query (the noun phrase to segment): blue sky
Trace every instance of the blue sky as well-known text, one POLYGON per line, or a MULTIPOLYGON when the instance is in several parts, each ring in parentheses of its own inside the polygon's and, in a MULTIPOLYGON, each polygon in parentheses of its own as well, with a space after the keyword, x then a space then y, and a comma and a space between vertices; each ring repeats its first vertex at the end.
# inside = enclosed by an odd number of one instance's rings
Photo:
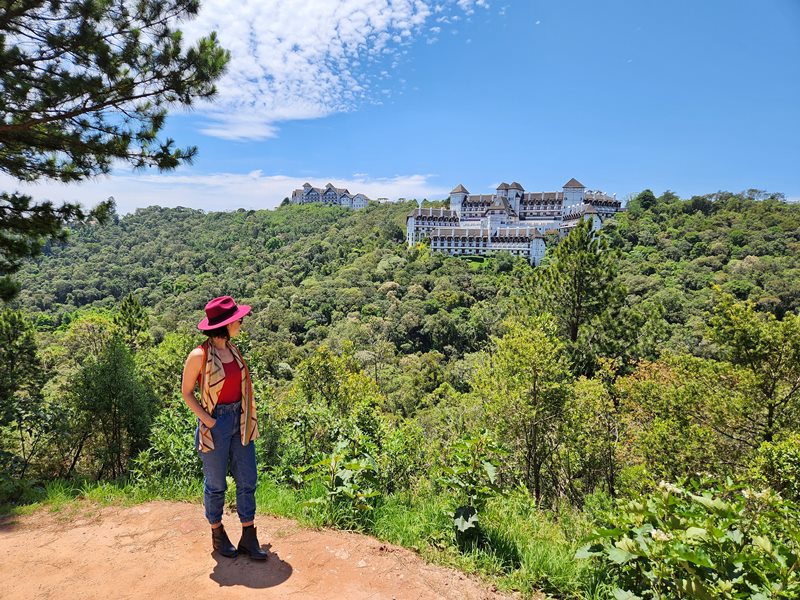
POLYGON ((122 212, 152 204, 193 206, 210 210, 272 207, 304 180, 319 185, 332 181, 375 197, 442 197, 459 182, 475 193, 488 191, 501 181, 518 180, 528 191, 554 190, 574 176, 589 187, 624 197, 648 187, 659 193, 671 188, 682 196, 755 187, 800 198, 800 2, 796 0, 609 1, 377 0, 256 1, 206 0, 200 18, 186 27, 189 38, 215 27, 234 56, 216 104, 170 117, 166 133, 182 144, 198 144, 201 153, 193 165, 164 176, 123 172, 80 188, 44 187, 52 199, 78 199, 92 205, 94 195, 114 195, 122 212))

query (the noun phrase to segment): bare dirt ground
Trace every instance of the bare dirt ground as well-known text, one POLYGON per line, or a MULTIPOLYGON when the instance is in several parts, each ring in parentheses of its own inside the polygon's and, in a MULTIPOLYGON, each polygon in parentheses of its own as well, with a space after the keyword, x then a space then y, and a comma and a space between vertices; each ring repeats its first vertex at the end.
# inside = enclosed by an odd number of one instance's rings
MULTIPOLYGON (((173 599, 228 598, 388 600, 423 599, 482 600, 508 598, 457 571, 429 565, 413 552, 355 533, 306 529, 291 520, 267 516, 257 517, 259 540, 270 555, 265 564, 242 557, 228 559, 211 552, 210 532, 199 504, 152 502, 132 507, 69 506, 55 513, 46 509, 24 516, 0 520, 0 599, 89 599, 166 598, 173 599)), ((234 545, 238 542, 240 529, 234 515, 226 515, 227 528, 234 545)))

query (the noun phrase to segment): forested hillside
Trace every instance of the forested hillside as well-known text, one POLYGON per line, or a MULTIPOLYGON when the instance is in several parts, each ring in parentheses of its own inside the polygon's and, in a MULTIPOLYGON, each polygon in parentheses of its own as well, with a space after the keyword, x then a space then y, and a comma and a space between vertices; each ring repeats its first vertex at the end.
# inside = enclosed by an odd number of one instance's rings
MULTIPOLYGON (((191 325, 206 299, 224 291, 253 304, 255 323, 250 332, 259 341, 287 340, 296 346, 328 336, 328 328, 352 312, 391 319, 404 314, 433 334, 432 314, 451 323, 439 311, 461 310, 455 325, 487 300, 498 309, 490 313, 501 316, 507 308, 501 299, 523 276, 524 264, 502 255, 485 266, 407 250, 403 242, 405 216, 415 204, 383 204, 358 213, 324 206, 286 206, 274 211, 239 211, 207 214, 189 209, 144 208, 107 226, 76 226, 68 244, 49 244, 43 257, 28 266, 20 276, 24 288, 18 304, 36 316, 39 329, 56 328, 85 307, 110 308, 130 292, 151 311, 152 328, 157 333, 191 325), (457 290, 464 293, 448 298, 444 290, 457 290)), ((620 278, 632 303, 651 300, 664 308, 666 323, 685 325, 707 309, 713 283, 742 300, 753 300, 759 309, 779 316, 800 308, 800 275, 798 259, 800 207, 760 193, 738 195, 722 193, 683 201, 669 192, 657 198, 647 191, 638 197, 607 232, 612 246, 619 249, 620 278)), ((415 351, 444 350, 445 338, 423 340, 392 322, 397 350, 407 341, 415 351)), ((454 338, 453 351, 470 349, 475 336, 454 338)))
POLYGON ((195 328, 207 300, 226 293, 253 307, 238 341, 253 370, 262 431, 257 447, 262 475, 322 523, 366 530, 409 545, 431 548, 464 566, 500 577, 504 586, 529 592, 538 588, 562 597, 637 597, 790 598, 800 590, 800 525, 793 502, 800 497, 800 316, 800 205, 758 192, 688 198, 644 191, 596 236, 583 224, 563 240, 549 239, 546 260, 538 268, 501 253, 483 260, 432 255, 426 245, 405 246, 403 224, 414 203, 373 205, 361 212, 321 206, 285 206, 273 211, 204 212, 187 209, 147 208, 107 223, 74 225, 68 243, 51 243, 17 275, 23 289, 0 323, 6 364, 3 418, 3 495, 17 500, 52 478, 125 482, 158 490, 191 488, 200 479, 199 463, 191 444, 195 424, 178 393, 185 355, 202 339, 195 328))

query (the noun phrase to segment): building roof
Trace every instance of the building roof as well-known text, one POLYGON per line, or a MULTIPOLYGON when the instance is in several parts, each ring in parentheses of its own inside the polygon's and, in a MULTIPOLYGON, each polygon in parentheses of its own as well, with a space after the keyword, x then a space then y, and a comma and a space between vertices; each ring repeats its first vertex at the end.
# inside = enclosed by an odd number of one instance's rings
POLYGON ((507 190, 509 189, 509 185, 507 183, 503 182, 495 189, 500 190, 507 190))
POLYGON ((516 238, 541 239, 544 237, 537 228, 528 226, 506 227, 500 227, 489 237, 490 229, 481 227, 450 227, 444 226, 432 230, 429 235, 430 238, 464 237, 473 239, 504 238, 516 238))
POLYGON ((464 203, 465 207, 471 204, 476 205, 487 205, 487 206, 491 204, 495 195, 491 194, 485 194, 483 195, 469 195, 464 203))
POLYGON ((469 193, 465 187, 461 184, 460 184, 449 193, 453 194, 460 193, 469 194, 469 193))
POLYGON ((515 213, 513 209, 510 205, 507 198, 503 196, 496 196, 492 204, 484 211, 484 215, 488 214, 491 212, 504 212, 511 215, 515 213))
POLYGON ((500 227, 492 237, 521 237, 530 239, 543 238, 543 235, 537 230, 539 229, 524 227, 500 227))
POLYGON ((456 218, 456 212, 449 209, 425 207, 427 208, 416 208, 409 214, 407 218, 420 216, 431 217, 456 218))
POLYGON ((572 178, 562 187, 567 188, 581 188, 585 189, 585 186, 578 181, 574 178, 572 178))
POLYGON ((431 231, 429 237, 434 238, 461 237, 474 238, 488 238, 489 229, 455 227, 445 227, 441 228, 438 228, 431 231))
POLYGON ((599 214, 597 210, 594 206, 588 205, 583 205, 581 208, 569 214, 564 216, 564 220, 574 220, 579 219, 587 215, 599 214))
POLYGON ((524 188, 517 182, 513 182, 509 187, 509 189, 517 189, 523 191, 524 191, 524 188))
POLYGON ((540 203, 544 201, 555 202, 563 201, 563 192, 530 192, 523 194, 523 203, 540 203))

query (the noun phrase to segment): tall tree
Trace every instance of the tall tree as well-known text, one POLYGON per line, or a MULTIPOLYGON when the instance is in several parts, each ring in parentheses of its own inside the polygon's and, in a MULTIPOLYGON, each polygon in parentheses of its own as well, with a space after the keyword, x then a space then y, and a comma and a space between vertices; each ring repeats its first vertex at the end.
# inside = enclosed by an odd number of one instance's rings
POLYGON ((0 446, 0 487, 11 482, 10 478, 24 477, 33 457, 42 450, 42 443, 52 419, 43 404, 41 390, 47 378, 38 356, 34 326, 21 312, 5 309, 0 312, 0 364, 4 366, 0 371, 0 425, 6 433, 6 439, 0 446))
POLYGON ((643 306, 632 309, 624 307, 625 289, 618 277, 619 251, 611 247, 605 231, 593 232, 591 221, 582 219, 564 239, 547 254, 545 263, 526 277, 519 291, 517 310, 522 316, 549 313, 555 317, 559 336, 565 343, 575 373, 590 376, 597 370, 600 357, 619 359, 615 362, 621 370, 626 370, 633 361, 651 348, 654 335, 648 322, 657 316, 657 312, 643 306))
POLYGON ((151 341, 148 329, 148 315, 144 308, 133 294, 129 293, 122 301, 113 317, 113 321, 120 330, 124 340, 130 349, 134 353, 142 347, 146 345, 151 341))
POLYGON ((733 296, 722 293, 717 287, 717 304, 710 322, 710 335, 722 350, 722 358, 750 373, 754 382, 753 399, 756 406, 750 417, 752 425, 760 434, 764 441, 772 441, 776 433, 788 425, 795 423, 800 411, 800 317, 790 313, 780 320, 770 313, 758 313, 753 302, 737 302, 733 296))
POLYGON ((617 280, 618 264, 618 254, 609 248, 606 238, 592 230, 592 221, 582 219, 564 239, 557 245, 548 259, 547 265, 534 273, 531 283, 534 289, 527 288, 539 306, 555 317, 563 337, 573 344, 579 339, 581 328, 621 299, 623 291, 617 280))
POLYGON ((74 386, 77 400, 78 410, 86 416, 83 421, 87 436, 97 446, 93 456, 100 461, 97 466, 97 479, 107 475, 113 478, 123 475, 126 471, 129 460, 145 447, 150 424, 154 413, 155 401, 151 391, 141 381, 136 373, 133 356, 121 338, 115 336, 100 354, 87 360, 78 372, 74 386))
MULTIPOLYGON (((0 4, 0 170, 24 182, 47 178, 70 183, 110 171, 112 164, 121 161, 138 168, 172 169, 195 156, 196 147, 176 148, 173 139, 158 139, 170 105, 191 105, 195 100, 214 96, 214 82, 224 70, 229 54, 219 46, 213 33, 187 48, 175 24, 198 13, 198 0, 61 0, 3 0, 0 4)), ((39 251, 42 237, 62 237, 61 226, 73 220, 107 217, 113 204, 106 202, 87 215, 74 203, 55 208, 51 203, 34 204, 28 195, 3 193, 0 197, 0 298, 9 299, 16 290, 8 277, 18 269, 20 260, 39 251)))
POLYGON ((556 490, 546 484, 555 478, 555 473, 549 468, 550 478, 546 476, 559 441, 558 436, 565 401, 568 395, 569 371, 562 344, 555 335, 555 328, 550 319, 537 319, 530 327, 517 322, 508 322, 506 335, 496 340, 495 345, 484 364, 477 369, 473 384, 474 390, 483 401, 490 419, 496 428, 499 438, 505 441, 511 453, 512 462, 519 476, 539 502, 556 490))
POLYGON ((0 426, 20 422, 24 414, 31 412, 33 408, 31 401, 39 397, 40 388, 43 383, 35 338, 35 331, 30 321, 20 312, 4 308, 0 313, 0 363, 3 367, 0 371, 0 426))

